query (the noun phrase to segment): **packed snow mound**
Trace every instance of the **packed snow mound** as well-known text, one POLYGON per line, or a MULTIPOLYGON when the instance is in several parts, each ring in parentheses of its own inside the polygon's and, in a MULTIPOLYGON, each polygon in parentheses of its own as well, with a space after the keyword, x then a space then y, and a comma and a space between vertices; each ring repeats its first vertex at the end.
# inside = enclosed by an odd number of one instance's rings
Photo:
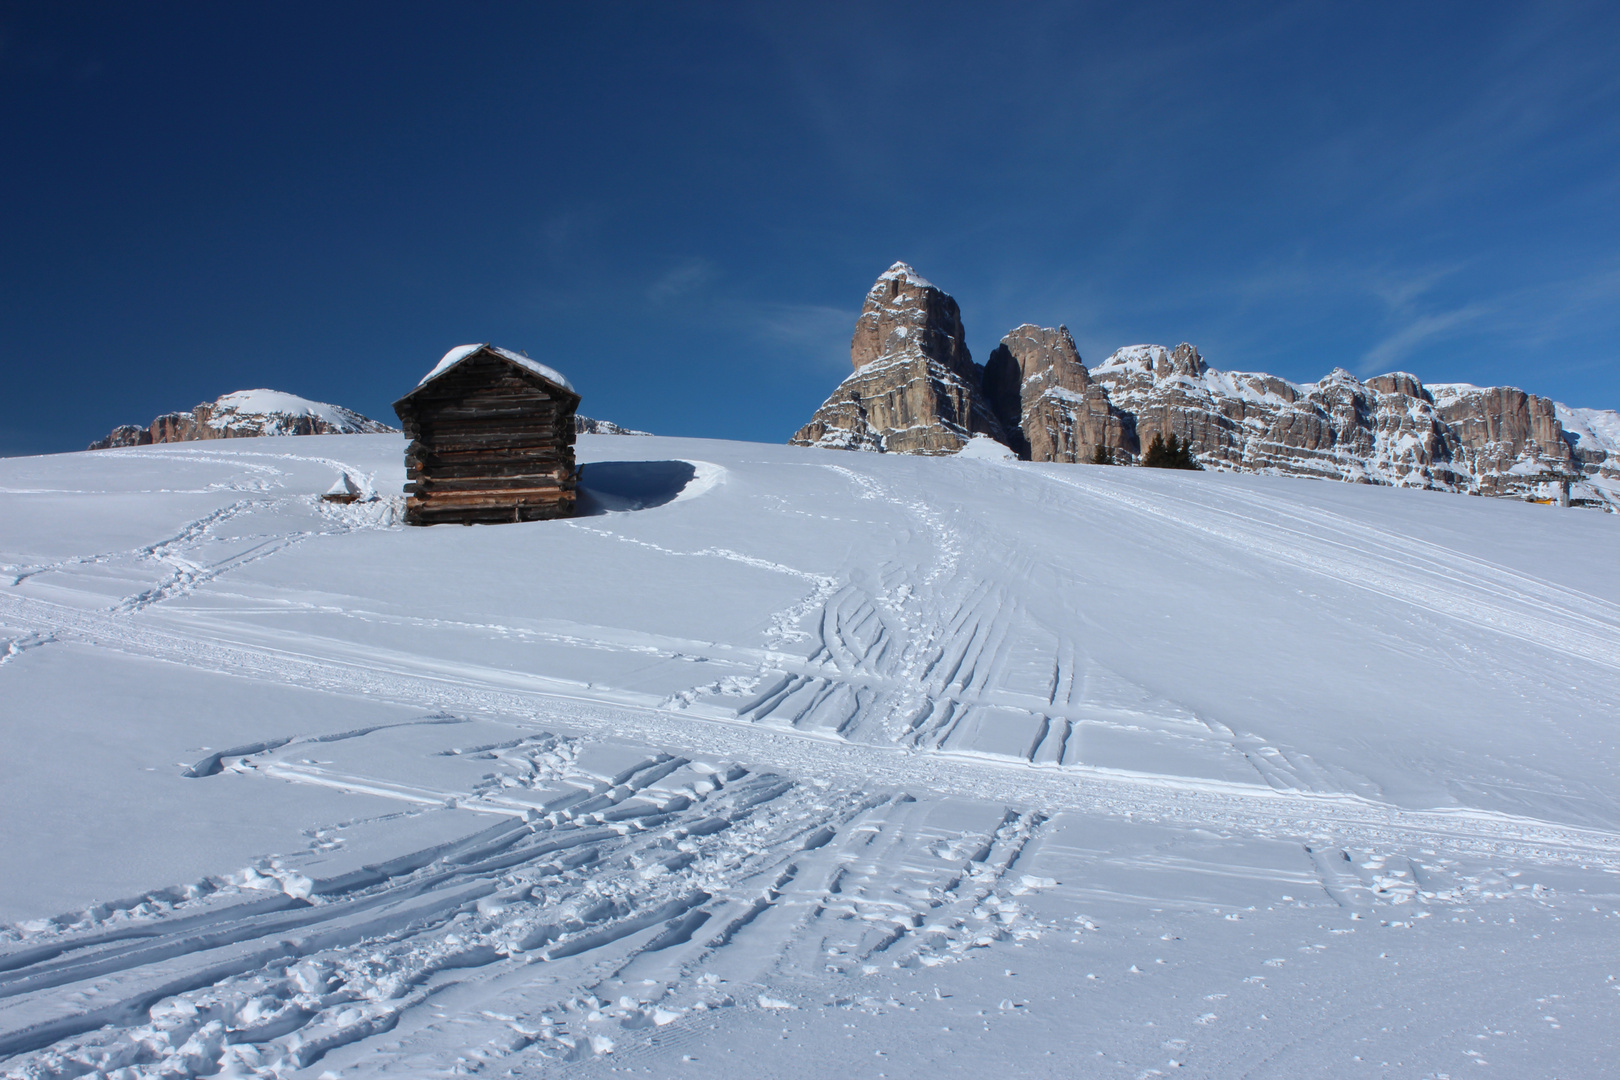
POLYGON ((1005 445, 986 435, 975 435, 958 450, 954 456, 962 458, 997 461, 1017 461, 1017 454, 1005 445))
POLYGON ((477 343, 458 346, 448 351, 433 369, 420 380, 418 387, 440 376, 479 351, 486 349, 571 392, 577 392, 571 382, 556 369, 532 359, 526 355, 486 343, 477 343))

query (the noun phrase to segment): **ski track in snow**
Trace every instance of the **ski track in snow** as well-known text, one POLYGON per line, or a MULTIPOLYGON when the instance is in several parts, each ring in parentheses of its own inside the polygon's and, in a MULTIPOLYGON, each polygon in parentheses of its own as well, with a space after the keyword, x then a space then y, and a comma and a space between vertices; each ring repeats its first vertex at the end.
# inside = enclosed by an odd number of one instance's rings
MULTIPOLYGON (((652 753, 611 772, 588 765, 589 744, 579 738, 538 732, 465 752, 489 759, 495 771, 459 804, 489 812, 497 823, 474 836, 325 878, 306 877, 282 861, 137 901, 170 917, 129 920, 91 911, 0 952, 0 1055, 22 1055, 6 1075, 47 1078, 146 1065, 166 1075, 210 1075, 222 1068, 270 1074, 305 1067, 346 1045, 393 1029, 425 999, 493 999, 544 963, 558 995, 524 993, 525 1020, 490 1020, 471 1042, 487 1060, 535 1046, 547 1056, 571 1059, 603 1050, 600 1020, 630 1029, 661 1026, 687 1013, 736 1003, 716 985, 758 977, 767 967, 846 972, 877 959, 906 966, 951 962, 973 948, 1035 931, 1019 918, 1018 883, 1003 880, 1040 816, 1009 811, 977 831, 938 832, 913 821, 922 809, 910 795, 806 784, 729 763, 652 753), (893 880, 896 859, 920 863, 926 872, 893 880), (650 983, 670 990, 645 1003, 650 983)), ((227 751, 228 766, 296 780, 301 770, 274 757, 286 744, 227 751)), ((395 1054, 409 1065, 413 1051, 409 1022, 395 1054)), ((437 1043, 421 1051, 434 1066, 437 1043)))
POLYGON ((908 786, 974 799, 1019 802, 1046 813, 1071 810, 1197 826, 1251 829, 1268 835, 1341 836, 1348 842, 1388 843, 1418 838, 1459 852, 1620 867, 1620 834, 1474 810, 1403 810, 1350 795, 1278 790, 1272 787, 1074 766, 1047 769, 977 754, 876 747, 851 743, 815 729, 805 731, 565 697, 538 677, 539 690, 513 689, 514 675, 466 667, 458 674, 424 678, 406 672, 406 657, 380 657, 376 666, 334 661, 256 645, 201 638, 47 602, 0 594, 0 619, 8 625, 30 625, 57 641, 79 641, 205 670, 334 693, 503 720, 521 729, 540 722, 594 735, 635 738, 740 760, 777 761, 797 774, 865 781, 902 789, 908 786))
POLYGON ((1242 501, 1281 520, 1257 528, 1253 520, 1229 510, 1158 492, 1150 499, 1108 485, 1042 473, 1044 478, 1098 502, 1121 506, 1201 536, 1213 538, 1243 552, 1294 567, 1581 660, 1620 670, 1620 606, 1427 543, 1322 511, 1308 512, 1255 492, 1222 492, 1231 501, 1242 501), (1385 548, 1400 558, 1372 558, 1366 554, 1368 546, 1385 548), (1288 544, 1273 538, 1277 532, 1289 535, 1288 544), (1468 580, 1457 574, 1459 567, 1469 570, 1468 580))
MULTIPOLYGON (((963 536, 933 508, 851 468, 821 464, 865 498, 901 509, 915 525, 906 554, 842 579, 719 547, 680 551, 576 521, 572 527, 676 557, 724 559, 806 582, 811 592, 772 617, 759 650, 727 649, 758 670, 732 690, 742 707, 715 707, 698 691, 663 701, 447 660, 425 674, 421 657, 355 644, 340 658, 156 615, 153 608, 318 534, 294 530, 252 537, 213 563, 199 557, 219 526, 276 504, 262 495, 221 507, 154 545, 11 570, 13 589, 43 574, 127 559, 163 567, 162 579, 100 612, 0 590, 0 666, 45 643, 77 643, 232 676, 431 711, 413 724, 455 724, 470 716, 507 725, 510 739, 455 750, 488 763, 480 782, 455 791, 403 784, 299 758, 310 743, 367 738, 382 728, 259 741, 210 754, 184 773, 199 784, 227 771, 381 796, 412 816, 454 808, 487 816, 487 829, 326 877, 292 856, 0 935, 0 1063, 7 1077, 54 1078, 131 1069, 130 1076, 285 1075, 318 1063, 340 1067, 387 1034, 389 1060, 406 1074, 444 1071, 442 1023, 423 1004, 463 1010, 455 1036, 477 1068, 514 1058, 574 1061, 715 1008, 790 1004, 735 996, 771 972, 820 977, 951 963, 983 948, 1051 933, 1019 899, 1043 884, 1012 869, 1051 816, 1067 813, 1298 842, 1324 892, 1341 907, 1460 901, 1514 885, 1435 868, 1458 860, 1620 870, 1620 833, 1469 809, 1409 810, 1314 783, 1315 763, 1196 716, 1109 711, 1085 695, 1096 673, 1064 628, 1044 628, 995 581, 963 579, 963 563, 992 558, 1020 576, 1035 560, 1012 539, 963 536), (1151 723, 1164 738, 1226 741, 1251 761, 1260 782, 1242 783, 1088 767, 1071 751, 1077 725, 1151 723), (977 808, 964 828, 930 823, 942 799, 977 808)), ((1228 547, 1620 671, 1620 606, 1379 528, 1249 491, 1222 493, 1252 515, 1160 493, 1149 499, 1101 479, 1040 475, 1098 506, 1146 516, 1228 547)), ((529 628, 348 611, 349 616, 671 655, 698 644, 629 635, 612 643, 529 628)), ((266 491, 280 470, 237 457, 295 460, 340 469, 371 493, 376 477, 332 458, 200 449, 186 459, 248 466, 266 491)), ((320 508, 337 531, 392 524, 388 509, 320 508)))

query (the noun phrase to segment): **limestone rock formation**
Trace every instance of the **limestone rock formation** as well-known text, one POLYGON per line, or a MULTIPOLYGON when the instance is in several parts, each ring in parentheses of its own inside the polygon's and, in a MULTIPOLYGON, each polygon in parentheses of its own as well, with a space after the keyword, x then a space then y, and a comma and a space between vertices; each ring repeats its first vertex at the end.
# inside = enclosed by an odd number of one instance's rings
POLYGON ((1067 329, 1021 325, 1006 335, 981 370, 968 356, 956 303, 900 262, 874 284, 857 323, 851 352, 855 370, 791 441, 800 445, 928 454, 953 453, 976 434, 994 438, 1028 461, 1091 462, 1100 450, 1116 463, 1133 463, 1154 437, 1178 436, 1209 469, 1283 474, 1494 495, 1538 496, 1569 478, 1590 477, 1593 499, 1619 505, 1620 455, 1620 413, 1576 410, 1514 388, 1440 384, 1427 388, 1416 376, 1400 371, 1363 380, 1339 368, 1314 383, 1300 384, 1266 374, 1212 369, 1193 345, 1124 347, 1088 371, 1067 329))
POLYGON ((104 438, 91 443, 88 448, 92 450, 134 446, 152 444, 152 433, 149 428, 132 425, 118 425, 104 438))
POLYGON ((1359 482, 1495 494, 1523 494, 1546 478, 1575 471, 1579 466, 1558 424, 1555 403, 1509 388, 1479 388, 1449 385, 1429 389, 1409 373, 1393 373, 1362 381, 1340 368, 1313 384, 1296 384, 1268 375, 1210 370, 1192 346, 1184 344, 1172 352, 1156 345, 1120 349, 1090 373, 1094 383, 1107 388, 1111 404, 1135 418, 1136 435, 1143 444, 1157 434, 1190 440, 1201 463, 1213 468, 1313 476, 1359 482))
POLYGON ((790 441, 797 445, 925 454, 953 454, 976 433, 1004 440, 1002 427, 982 394, 982 369, 970 358, 956 301, 899 261, 878 277, 868 294, 857 322, 850 350, 854 370, 790 441))
POLYGON ((1066 327, 1046 328, 1025 324, 1008 333, 987 360, 984 373, 984 391, 1007 435, 1007 444, 1026 460, 1071 462, 1091 460, 1098 445, 1112 453, 1127 455, 1135 449, 1129 420, 1112 407, 1106 391, 1093 384, 1066 327))
POLYGON ((1583 469, 1561 427, 1554 402, 1512 387, 1476 387, 1465 384, 1436 384, 1432 389, 1437 414, 1447 425, 1458 443, 1452 454, 1463 470, 1479 478, 1483 494, 1495 494, 1501 486, 1514 487, 1527 465, 1539 471, 1579 472, 1583 469))
POLYGON ((593 419, 576 413, 575 418, 575 426, 576 434, 592 434, 642 436, 651 436, 650 432, 624 428, 610 421, 593 419))
POLYGON ((106 437, 90 444, 89 450, 172 442, 262 436, 329 434, 385 433, 398 430, 339 406, 313 401, 277 391, 260 389, 234 392, 198 405, 190 412, 168 413, 158 417, 146 428, 121 424, 106 437))

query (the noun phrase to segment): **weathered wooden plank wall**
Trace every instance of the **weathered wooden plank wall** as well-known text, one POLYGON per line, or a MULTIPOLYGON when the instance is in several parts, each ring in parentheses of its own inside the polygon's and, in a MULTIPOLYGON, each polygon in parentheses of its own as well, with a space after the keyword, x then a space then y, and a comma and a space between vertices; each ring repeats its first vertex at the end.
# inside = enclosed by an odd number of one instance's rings
POLYGON ((406 452, 406 519, 408 524, 485 523, 538 520, 571 515, 575 504, 574 419, 577 397, 554 391, 498 356, 479 353, 407 396, 396 407, 410 443, 406 452))

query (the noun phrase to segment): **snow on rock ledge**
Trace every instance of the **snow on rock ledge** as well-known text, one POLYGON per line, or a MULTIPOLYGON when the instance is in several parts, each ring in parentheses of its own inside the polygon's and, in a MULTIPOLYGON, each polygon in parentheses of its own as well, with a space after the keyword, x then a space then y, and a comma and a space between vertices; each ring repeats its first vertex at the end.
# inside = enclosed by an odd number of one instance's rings
POLYGON ((624 428, 611 421, 596 419, 576 413, 575 418, 575 426, 576 434, 592 434, 638 436, 652 436, 650 432, 624 428))

